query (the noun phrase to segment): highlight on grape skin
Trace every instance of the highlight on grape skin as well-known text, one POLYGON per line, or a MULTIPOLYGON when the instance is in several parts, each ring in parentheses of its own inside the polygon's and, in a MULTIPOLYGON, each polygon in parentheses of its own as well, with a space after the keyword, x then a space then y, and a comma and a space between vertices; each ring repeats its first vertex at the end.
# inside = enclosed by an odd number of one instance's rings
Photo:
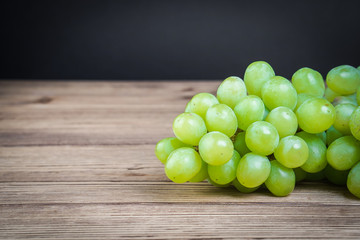
POLYGON ((290 80, 276 74, 270 64, 264 61, 257 61, 248 65, 244 73, 244 80, 238 76, 227 77, 214 91, 217 95, 201 92, 195 94, 173 121, 172 129, 175 136, 170 136, 160 140, 155 147, 155 156, 163 163, 166 176, 175 183, 196 183, 206 181, 212 185, 221 188, 232 187, 243 194, 249 194, 266 189, 275 196, 286 197, 293 191, 296 185, 304 181, 319 181, 346 187, 353 196, 360 197, 360 67, 345 65, 334 67, 324 77, 317 71, 308 67, 301 68, 294 73, 290 80))

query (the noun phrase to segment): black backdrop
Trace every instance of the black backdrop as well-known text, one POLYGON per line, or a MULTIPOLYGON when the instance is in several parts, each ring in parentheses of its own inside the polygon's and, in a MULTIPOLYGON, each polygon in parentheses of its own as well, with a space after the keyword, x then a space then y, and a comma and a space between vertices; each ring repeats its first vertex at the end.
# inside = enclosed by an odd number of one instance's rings
POLYGON ((289 78, 298 68, 306 66, 320 71, 324 76, 332 67, 343 64, 360 65, 360 10, 358 1, 188 1, 30 1, 15 1, 2 1, 0 10, 1 24, 1 78, 40 79, 202 79, 222 79, 230 75, 242 76, 247 65, 253 61, 264 60, 270 63, 277 74, 289 78))

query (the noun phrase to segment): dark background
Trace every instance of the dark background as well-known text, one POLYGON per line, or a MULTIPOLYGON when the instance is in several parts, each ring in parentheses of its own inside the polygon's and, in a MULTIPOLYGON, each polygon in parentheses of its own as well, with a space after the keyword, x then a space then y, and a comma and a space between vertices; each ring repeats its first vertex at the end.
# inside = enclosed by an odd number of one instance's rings
POLYGON ((223 79, 230 75, 238 75, 242 78, 247 65, 256 60, 264 60, 270 63, 277 74, 290 78, 297 69, 306 66, 316 69, 325 76, 330 69, 338 65, 347 64, 357 67, 360 63, 360 9, 358 1, 205 1, 136 1, 3 1, 0 8, 1 22, 1 65, 0 78, 27 79, 193 79, 223 79))

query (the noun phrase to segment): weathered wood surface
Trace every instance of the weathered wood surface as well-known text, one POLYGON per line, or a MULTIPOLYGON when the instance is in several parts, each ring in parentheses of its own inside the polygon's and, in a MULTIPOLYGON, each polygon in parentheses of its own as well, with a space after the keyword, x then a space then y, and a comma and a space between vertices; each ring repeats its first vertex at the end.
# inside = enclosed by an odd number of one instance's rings
POLYGON ((252 194, 242 194, 233 189, 222 189, 213 187, 206 183, 182 184, 173 184, 166 179, 162 165, 155 157, 153 151, 157 141, 172 134, 171 127, 173 118, 181 112, 190 97, 199 92, 214 92, 219 82, 196 81, 174 82, 159 81, 147 82, 98 82, 74 81, 36 82, 2 81, 0 85, 0 239, 66 239, 175 238, 300 238, 304 239, 313 238, 335 239, 344 238, 360 239, 360 201, 352 196, 345 188, 333 186, 326 183, 300 183, 290 196, 282 198, 273 197, 264 189, 252 194))

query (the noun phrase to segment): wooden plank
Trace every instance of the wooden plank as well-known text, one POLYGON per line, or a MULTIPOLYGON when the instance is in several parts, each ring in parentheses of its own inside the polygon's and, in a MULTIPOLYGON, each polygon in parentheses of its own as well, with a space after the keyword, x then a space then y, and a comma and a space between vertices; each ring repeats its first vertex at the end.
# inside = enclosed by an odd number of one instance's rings
POLYGON ((60 108, 38 109, 18 110, 4 108, 2 111, 0 130, 0 146, 54 145, 99 145, 110 144, 117 145, 140 144, 149 143, 153 144, 165 136, 173 136, 171 128, 173 119, 183 110, 174 111, 170 109, 161 111, 155 108, 149 109, 146 107, 134 109, 114 107, 114 109, 104 109, 100 107, 96 109, 74 109, 70 106, 66 109, 60 108))
POLYGON ((162 138, 173 135, 171 129, 173 119, 184 110, 186 103, 195 93, 203 91, 214 91, 219 82, 196 82, 189 87, 182 82, 175 82, 171 84, 164 82, 141 82, 137 83, 129 82, 0 82, 0 146, 59 145, 103 145, 154 144, 162 138))
POLYGON ((215 94, 220 81, 190 81, 186 82, 180 81, 171 81, 171 83, 164 81, 146 81, 132 82, 120 81, 122 82, 94 81, 90 82, 84 81, 71 81, 67 82, 47 81, 0 81, 0 101, 1 105, 10 105, 14 106, 19 105, 44 105, 48 104, 55 105, 86 105, 90 107, 94 105, 119 105, 123 104, 130 105, 165 105, 187 101, 195 94, 201 92, 209 92, 215 94))
POLYGON ((45 182, 68 181, 80 181, 84 182, 105 181, 167 181, 164 171, 162 163, 154 156, 154 144, 144 145, 140 145, 90 146, 41 146, 13 147, 0 147, 0 182, 31 182, 40 181, 45 182))
POLYGON ((360 225, 360 214, 356 206, 347 206, 340 209, 329 205, 288 205, 280 202, 276 204, 205 204, 201 203, 195 204, 152 204, 84 204, 28 205, 0 205, 0 210, 4 218, 0 220, 0 238, 19 238, 70 239, 75 238, 87 239, 146 238, 215 238, 287 238, 291 237, 302 238, 310 234, 314 238, 320 237, 330 239, 336 239, 340 230, 345 238, 357 238, 360 225))
POLYGON ((307 204, 312 203, 316 204, 341 205, 353 205, 360 206, 360 201, 354 197, 343 187, 336 187, 329 184, 319 183, 300 184, 290 196, 283 198, 275 197, 264 188, 252 194, 241 194, 237 190, 230 188, 217 188, 205 182, 199 183, 176 184, 171 182, 153 182, 147 181, 145 182, 37 182, 24 182, 20 183, 14 182, 4 183, 0 183, 0 204, 48 204, 81 203, 85 204, 92 203, 177 203, 217 203, 221 204, 249 202, 250 203, 277 203, 281 202, 285 204, 307 204))

